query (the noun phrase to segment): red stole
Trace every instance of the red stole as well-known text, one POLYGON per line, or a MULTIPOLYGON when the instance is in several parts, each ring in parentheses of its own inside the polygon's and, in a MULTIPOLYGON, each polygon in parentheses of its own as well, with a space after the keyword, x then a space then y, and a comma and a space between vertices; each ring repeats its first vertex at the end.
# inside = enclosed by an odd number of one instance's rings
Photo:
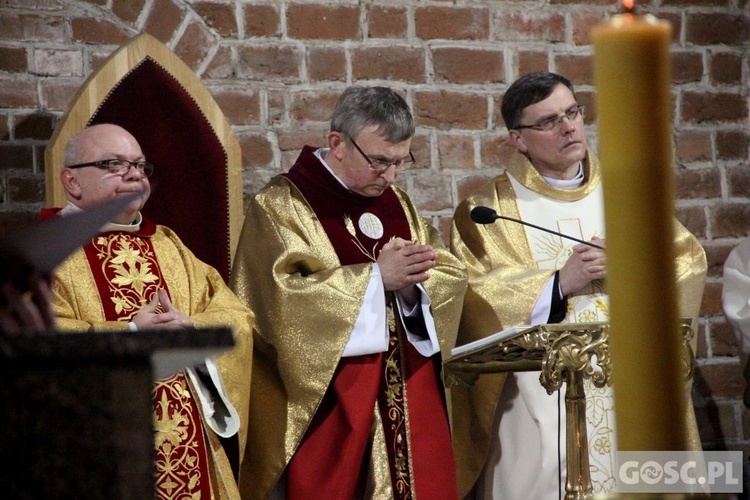
MULTIPOLYGON (((192 396, 183 372, 179 372, 170 378, 156 381, 153 393, 155 436, 156 499, 211 498, 210 485, 205 439, 196 400, 192 396)), ((106 321, 128 321, 151 300, 159 288, 167 290, 167 285, 162 276, 150 236, 154 234, 156 227, 153 223, 144 219, 141 230, 134 233, 104 233, 94 238, 83 248, 97 286, 106 321)), ((43 218, 52 214, 46 209, 43 218)))
MULTIPOLYGON (((289 499, 362 497, 369 464, 365 459, 369 450, 374 408, 379 408, 386 440, 394 498, 412 498, 412 491, 419 497, 433 499, 456 498, 455 466, 442 388, 438 375, 439 355, 429 359, 421 356, 406 338, 399 321, 394 320, 394 296, 387 293, 390 340, 389 352, 341 359, 327 391, 288 467, 287 494, 289 499)), ((372 262, 369 254, 376 258, 381 248, 393 237, 411 240, 409 224, 400 201, 391 188, 378 197, 365 197, 346 190, 315 157, 313 148, 305 147, 297 161, 286 176, 302 193, 320 221, 342 264, 347 265, 372 262), (379 239, 371 239, 359 229, 359 220, 365 212, 374 215, 382 222, 383 234, 379 239)))

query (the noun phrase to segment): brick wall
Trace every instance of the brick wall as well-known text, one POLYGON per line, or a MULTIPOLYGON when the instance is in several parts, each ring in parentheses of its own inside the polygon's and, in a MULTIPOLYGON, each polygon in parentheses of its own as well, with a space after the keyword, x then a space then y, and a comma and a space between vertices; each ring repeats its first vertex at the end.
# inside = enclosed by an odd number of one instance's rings
MULTIPOLYGON (((201 77, 225 112, 243 147, 245 194, 250 196, 272 176, 288 168, 303 144, 323 145, 329 113, 340 91, 351 83, 388 84, 403 90, 414 110, 418 126, 413 148, 420 165, 399 180, 434 224, 446 232, 453 209, 469 192, 499 172, 510 152, 499 111, 502 93, 520 73, 547 68, 567 75, 579 89, 582 102, 588 106, 587 124, 592 140, 596 133, 589 29, 613 13, 615 0, 329 0, 0 0, 0 234, 34 219, 44 197, 43 151, 56 123, 80 85, 121 42, 145 30, 168 45, 201 77)), ((739 240, 750 235, 750 190, 748 112, 748 24, 750 9, 746 0, 650 0, 642 8, 674 23, 674 86, 677 201, 678 218, 699 238, 708 253, 709 277, 703 300, 694 398, 705 446, 720 449, 750 449, 750 414, 740 402, 744 383, 739 365, 737 344, 721 312, 721 273, 723 260, 739 240)))

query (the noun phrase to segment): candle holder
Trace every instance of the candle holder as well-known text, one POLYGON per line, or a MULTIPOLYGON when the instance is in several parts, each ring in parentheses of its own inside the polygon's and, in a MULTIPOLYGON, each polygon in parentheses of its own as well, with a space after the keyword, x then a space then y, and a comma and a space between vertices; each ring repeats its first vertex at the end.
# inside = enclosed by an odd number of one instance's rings
MULTIPOLYGON (((589 467, 589 450, 585 415, 586 403, 583 379, 589 378, 596 387, 610 386, 613 367, 609 350, 609 323, 586 323, 582 324, 549 324, 530 327, 509 338, 488 344, 445 361, 443 367, 443 379, 446 387, 471 386, 482 373, 529 371, 540 371, 540 383, 549 394, 556 392, 566 383, 565 401, 566 413, 566 500, 593 498, 593 491, 589 467)), ((682 374, 687 381, 693 377, 694 357, 690 342, 693 336, 690 319, 682 319, 680 323, 682 374)))

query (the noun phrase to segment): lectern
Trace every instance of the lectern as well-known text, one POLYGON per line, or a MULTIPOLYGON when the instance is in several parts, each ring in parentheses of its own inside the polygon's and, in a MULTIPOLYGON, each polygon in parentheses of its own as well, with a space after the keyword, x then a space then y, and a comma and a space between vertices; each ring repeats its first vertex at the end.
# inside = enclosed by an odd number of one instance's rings
MULTIPOLYGON (((443 374, 445 385, 449 387, 472 384, 481 373, 489 373, 525 371, 540 371, 540 382, 550 395, 561 388, 566 382, 565 404, 566 410, 566 447, 567 463, 566 500, 592 497, 592 490, 588 453, 589 449, 585 416, 586 404, 583 380, 588 377, 597 388, 610 384, 612 367, 609 351, 609 325, 605 323, 589 323, 584 324, 555 324, 515 327, 455 349, 452 357, 444 362, 443 374)), ((689 319, 681 321, 682 357, 686 379, 692 378, 694 358, 690 342, 693 335, 689 319)))
POLYGON ((151 399, 153 380, 188 366, 192 366, 231 347, 234 343, 230 328, 167 331, 19 334, 0 334, 0 449, 5 460, 0 472, 0 490, 6 498, 82 498, 141 499, 154 497, 154 470, 153 407, 151 399))

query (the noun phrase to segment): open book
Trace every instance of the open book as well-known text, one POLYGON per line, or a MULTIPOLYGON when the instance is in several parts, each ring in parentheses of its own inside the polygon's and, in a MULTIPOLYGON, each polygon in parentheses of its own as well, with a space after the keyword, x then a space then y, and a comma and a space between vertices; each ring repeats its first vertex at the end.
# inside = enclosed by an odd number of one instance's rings
POLYGON ((496 333, 464 345, 458 346, 452 349, 451 354, 453 358, 471 352, 473 352, 483 347, 495 344, 513 337, 526 331, 537 328, 537 326, 527 325, 517 325, 508 328, 496 333))

